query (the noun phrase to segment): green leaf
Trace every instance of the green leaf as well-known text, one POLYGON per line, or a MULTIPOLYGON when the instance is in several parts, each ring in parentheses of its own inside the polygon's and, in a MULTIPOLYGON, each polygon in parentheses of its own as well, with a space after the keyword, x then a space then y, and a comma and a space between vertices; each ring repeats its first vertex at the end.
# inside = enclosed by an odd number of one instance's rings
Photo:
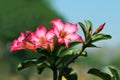
POLYGON ((78 78, 76 73, 72 73, 73 69, 71 68, 65 68, 64 71, 63 76, 68 80, 78 80, 78 78))
POLYGON ((72 68, 66 67, 64 70, 63 76, 68 80, 68 79, 70 75, 70 73, 74 70, 72 68))
POLYGON ((70 74, 70 75, 68 79, 69 80, 78 80, 78 78, 77 73, 74 73, 70 74))
POLYGON ((19 71, 26 68, 37 65, 37 59, 32 59, 34 60, 28 60, 23 62, 19 64, 17 68, 19 71))
POLYGON ((78 23, 82 29, 85 37, 85 40, 86 44, 90 42, 91 41, 92 29, 92 25, 91 21, 87 20, 85 20, 86 26, 80 22, 78 22, 78 23))
POLYGON ((87 56, 89 55, 87 55, 87 51, 83 51, 80 56, 88 57, 87 56))
POLYGON ((87 45, 87 47, 89 47, 100 48, 100 47, 90 43, 90 44, 87 45))
POLYGON ((97 41, 110 39, 113 38, 109 35, 103 34, 96 34, 92 36, 92 42, 96 42, 97 41))
POLYGON ((66 48, 65 44, 63 48, 63 46, 58 47, 58 52, 59 50, 58 56, 69 54, 72 54, 76 52, 78 50, 73 48, 73 47, 80 44, 82 42, 78 41, 73 41, 75 42, 70 42, 69 44, 69 48, 66 48))
MULTIPOLYGON (((57 66, 58 64, 58 68, 59 67, 63 66, 63 63, 67 61, 76 55, 74 54, 70 55, 64 55, 63 57, 59 58, 59 59, 56 63, 57 66)), ((74 62, 74 61, 73 60, 73 62, 74 62)))
POLYGON ((50 55, 50 53, 46 50, 44 48, 40 47, 41 48, 37 48, 36 51, 41 54, 49 57, 50 55))
POLYGON ((69 48, 71 48, 75 46, 80 44, 82 42, 78 41, 74 41, 69 43, 69 48))
POLYGON ((90 44, 88 43, 91 42, 92 38, 91 39, 91 35, 92 34, 88 33, 85 41, 86 44, 90 44))
POLYGON ((48 58, 45 56, 40 56, 37 61, 37 63, 40 63, 46 60, 48 58))
POLYGON ((100 71, 100 70, 93 68, 89 70, 88 73, 91 74, 92 74, 101 78, 104 80, 111 80, 111 76, 108 74, 100 71))
POLYGON ((92 22, 88 20, 85 20, 86 26, 88 29, 87 30, 92 33, 92 22))
POLYGON ((37 70, 38 74, 41 74, 42 73, 44 69, 48 67, 46 64, 42 63, 43 64, 38 64, 37 66, 37 70))
POLYGON ((73 49, 68 49, 63 52, 63 55, 69 55, 76 54, 77 53, 79 49, 71 48, 73 49))
POLYGON ((69 74, 74 70, 72 68, 68 67, 64 69, 65 74, 69 74))
POLYGON ((84 34, 85 38, 86 39, 88 31, 87 30, 84 24, 80 22, 78 22, 78 23, 82 29, 82 30, 84 34))
POLYGON ((109 67, 109 69, 111 72, 113 76, 112 79, 115 80, 120 80, 119 75, 117 70, 111 67, 109 67))
POLYGON ((73 54, 71 55, 66 55, 61 58, 61 62, 65 62, 71 58, 72 57, 76 55, 73 54))
POLYGON ((59 56, 60 55, 62 50, 66 48, 64 44, 63 45, 57 44, 56 44, 52 53, 53 56, 59 56))

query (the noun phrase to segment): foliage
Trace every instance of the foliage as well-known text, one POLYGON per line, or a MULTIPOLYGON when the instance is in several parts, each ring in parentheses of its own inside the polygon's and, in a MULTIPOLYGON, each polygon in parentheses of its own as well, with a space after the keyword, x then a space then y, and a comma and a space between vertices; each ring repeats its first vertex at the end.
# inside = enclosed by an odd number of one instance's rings
POLYGON ((112 68, 113 67, 108 67, 111 73, 112 73, 112 77, 109 73, 103 72, 98 69, 93 68, 88 71, 89 74, 92 74, 97 76, 104 80, 120 80, 119 75, 116 69, 112 68))

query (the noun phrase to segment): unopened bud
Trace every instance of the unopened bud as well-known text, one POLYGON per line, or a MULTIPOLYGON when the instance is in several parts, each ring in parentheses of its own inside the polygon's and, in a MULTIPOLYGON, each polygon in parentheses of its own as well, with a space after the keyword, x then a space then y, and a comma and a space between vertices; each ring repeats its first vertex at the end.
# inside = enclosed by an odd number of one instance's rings
POLYGON ((102 24, 97 28, 93 34, 97 34, 98 33, 104 28, 105 24, 104 22, 103 24, 102 24))

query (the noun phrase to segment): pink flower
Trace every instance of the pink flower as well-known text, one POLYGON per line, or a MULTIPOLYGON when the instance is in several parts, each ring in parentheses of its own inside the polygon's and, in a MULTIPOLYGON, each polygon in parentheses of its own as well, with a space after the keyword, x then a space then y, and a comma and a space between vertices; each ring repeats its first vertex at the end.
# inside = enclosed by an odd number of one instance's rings
POLYGON ((65 43, 65 44, 68 49, 68 42, 78 40, 81 42, 83 42, 82 38, 78 35, 75 33, 78 31, 77 24, 73 24, 69 22, 68 22, 64 24, 61 20, 62 19, 53 19, 50 23, 54 24, 53 25, 54 32, 56 35, 58 39, 57 38, 58 43, 65 43))
POLYGON ((37 47, 27 39, 28 35, 29 37, 30 31, 26 31, 26 34, 21 32, 19 37, 12 42, 10 46, 10 52, 12 52, 16 50, 26 49, 34 51, 37 47))
POLYGON ((29 36, 29 40, 34 43, 36 46, 40 47, 40 46, 46 49, 50 48, 50 49, 54 49, 52 48, 53 46, 51 46, 53 44, 53 38, 54 38, 55 34, 53 33, 53 29, 51 28, 47 30, 45 27, 46 27, 41 25, 41 26, 38 26, 36 30, 34 33, 31 33, 31 35, 29 36), (50 47, 51 46, 51 47, 50 47))

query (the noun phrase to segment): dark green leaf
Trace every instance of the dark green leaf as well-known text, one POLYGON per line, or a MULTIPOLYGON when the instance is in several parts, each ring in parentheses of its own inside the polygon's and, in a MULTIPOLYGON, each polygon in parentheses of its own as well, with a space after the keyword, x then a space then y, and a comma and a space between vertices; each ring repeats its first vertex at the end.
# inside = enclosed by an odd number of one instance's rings
POLYGON ((41 54, 49 57, 50 55, 50 53, 46 50, 41 47, 37 49, 37 52, 41 54))
POLYGON ((88 44, 87 47, 89 47, 100 48, 100 47, 93 44, 88 44))
POLYGON ((73 41, 75 42, 70 42, 69 44, 69 48, 71 48, 75 46, 80 44, 82 42, 78 41, 73 41))
POLYGON ((65 44, 55 44, 54 50, 52 51, 52 55, 54 56, 58 56, 62 53, 60 52, 65 49, 65 47, 66 49, 65 44))
POLYGON ((74 73, 70 74, 70 75, 68 80, 78 80, 78 78, 77 73, 74 73))
POLYGON ((85 20, 86 26, 88 29, 87 29, 91 34, 92 32, 92 25, 91 21, 87 20, 85 20))
POLYGON ((41 74, 46 67, 47 69, 47 65, 43 63, 42 64, 38 64, 37 66, 37 70, 38 74, 41 74))
POLYGON ((46 56, 40 56, 37 61, 39 63, 40 63, 46 60, 47 59, 46 56))
POLYGON ((104 80, 111 80, 111 76, 108 74, 100 71, 100 70, 93 68, 89 70, 88 73, 91 74, 92 74, 101 78, 104 80))
MULTIPOLYGON (((63 66, 63 63, 67 61, 76 55, 74 54, 70 55, 65 55, 59 59, 56 63, 58 66, 59 67, 63 66)), ((72 62, 74 62, 73 60, 72 62)))
POLYGON ((84 24, 80 22, 78 22, 78 23, 82 29, 84 34, 85 38, 86 39, 88 31, 87 30, 84 24))
POLYGON ((39 53, 40 53, 45 49, 41 47, 39 48, 38 48, 35 50, 39 53))
POLYGON ((81 26, 81 27, 83 31, 85 37, 85 41, 87 45, 92 39, 91 40, 92 29, 92 25, 91 21, 87 20, 85 20, 86 26, 85 28, 85 25, 80 22, 77 23, 81 26))
POLYGON ((37 65, 37 59, 32 59, 34 60, 28 60, 23 62, 18 65, 18 70, 20 70, 33 66, 37 65))
POLYGON ((88 33, 85 41, 87 45, 89 42, 91 42, 92 38, 91 39, 91 34, 88 33))
POLYGON ((72 74, 70 73, 74 70, 71 68, 65 68, 64 71, 63 76, 68 80, 77 80, 78 78, 76 73, 72 73, 72 74))
POLYGON ((109 67, 110 70, 113 76, 113 78, 112 76, 113 80, 120 80, 119 75, 117 70, 111 67, 109 67))
POLYGON ((76 55, 73 54, 71 55, 66 55, 61 58, 61 61, 64 62, 65 62, 74 56, 76 55))
POLYGON ((113 38, 109 35, 103 34, 96 34, 92 36, 92 42, 96 42, 97 41, 110 39, 113 38))
POLYGON ((68 67, 64 69, 65 74, 69 74, 74 70, 72 68, 68 67))
POLYGON ((69 76, 70 78, 70 73, 74 70, 72 68, 68 68, 68 67, 64 69, 64 71, 63 76, 68 80, 69 76))

